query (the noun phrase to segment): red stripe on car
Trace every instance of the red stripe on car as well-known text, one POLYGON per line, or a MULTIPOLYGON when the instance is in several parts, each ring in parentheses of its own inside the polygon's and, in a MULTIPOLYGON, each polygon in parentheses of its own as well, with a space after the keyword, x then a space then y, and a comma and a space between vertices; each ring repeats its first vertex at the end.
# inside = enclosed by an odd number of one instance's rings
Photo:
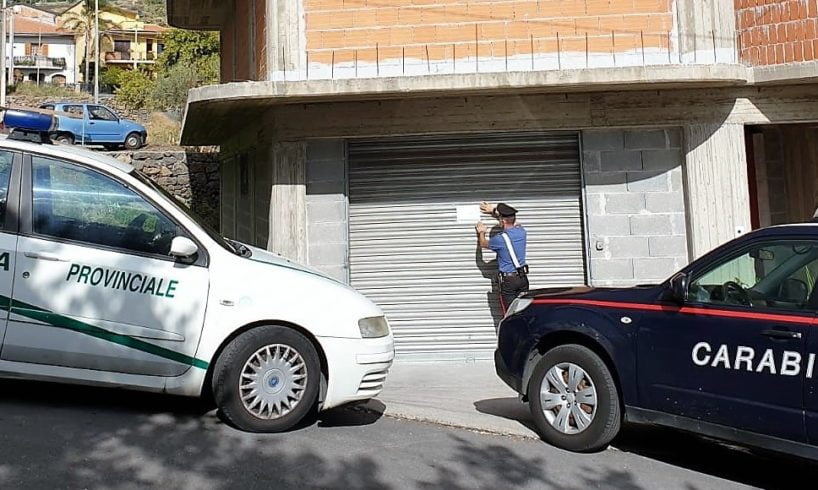
POLYGON ((818 324, 818 319, 804 316, 761 313, 686 306, 681 307, 668 305, 592 300, 572 299, 534 299, 533 304, 570 305, 593 306, 608 308, 612 308, 662 312, 730 318, 769 321, 810 325, 818 324))

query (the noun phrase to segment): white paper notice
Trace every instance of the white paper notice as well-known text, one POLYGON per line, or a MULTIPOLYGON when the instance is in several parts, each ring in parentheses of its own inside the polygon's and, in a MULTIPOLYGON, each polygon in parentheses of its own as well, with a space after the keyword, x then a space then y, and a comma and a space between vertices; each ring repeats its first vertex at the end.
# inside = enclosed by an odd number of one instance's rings
POLYGON ((481 216, 479 205, 463 205, 456 207, 457 223, 460 224, 476 224, 480 220, 481 216))

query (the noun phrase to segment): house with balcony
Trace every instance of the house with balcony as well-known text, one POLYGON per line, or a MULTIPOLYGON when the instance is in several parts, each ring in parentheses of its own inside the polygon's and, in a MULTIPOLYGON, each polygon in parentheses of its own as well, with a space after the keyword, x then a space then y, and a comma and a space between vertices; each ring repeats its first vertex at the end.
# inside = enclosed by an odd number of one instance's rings
POLYGON ((118 28, 107 31, 102 50, 105 64, 109 66, 117 66, 129 69, 136 69, 140 67, 150 69, 150 65, 154 64, 157 57, 163 50, 162 37, 165 28, 159 25, 145 23, 138 20, 123 20, 118 23, 118 28))
POLYGON ((75 39, 72 33, 61 30, 56 15, 23 5, 12 7, 8 26, 13 35, 14 42, 11 50, 7 49, 7 66, 13 66, 14 83, 28 82, 63 85, 76 83, 75 54, 75 39))
MULTIPOLYGON (((100 21, 103 26, 109 26, 101 32, 100 47, 100 55, 101 66, 115 66, 125 69, 134 69, 139 68, 151 70, 156 58, 163 51, 162 35, 166 28, 158 25, 147 23, 141 20, 137 12, 113 6, 109 6, 100 11, 100 21)), ((85 36, 77 35, 75 39, 75 51, 76 69, 82 79, 85 50, 85 36)), ((85 2, 79 1, 60 9, 58 15, 58 19, 63 19, 69 14, 82 14, 85 2)), ((47 8, 54 10, 53 6, 47 8)))
POLYGON ((221 230, 226 236, 284 254, 352 285, 383 307, 393 328, 398 359, 489 359, 496 344, 494 326, 500 314, 496 291, 492 287, 492 254, 477 247, 474 231, 479 201, 512 203, 527 231, 531 287, 610 286, 660 282, 693 258, 755 227, 811 219, 818 197, 818 0, 422 0, 167 0, 169 23, 175 27, 220 31, 222 84, 190 91, 181 140, 183 144, 222 146, 221 230))

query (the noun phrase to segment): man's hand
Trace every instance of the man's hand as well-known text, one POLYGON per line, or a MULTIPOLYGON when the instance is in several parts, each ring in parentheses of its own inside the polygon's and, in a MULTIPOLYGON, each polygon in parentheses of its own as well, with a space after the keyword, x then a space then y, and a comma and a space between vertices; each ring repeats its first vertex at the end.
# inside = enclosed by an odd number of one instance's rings
POLYGON ((484 201, 480 203, 480 209, 482 213, 493 215, 496 206, 488 202, 484 201))
POLYGON ((483 248, 489 248, 489 241, 486 235, 488 228, 484 223, 478 222, 475 226, 477 233, 477 237, 479 246, 483 248))

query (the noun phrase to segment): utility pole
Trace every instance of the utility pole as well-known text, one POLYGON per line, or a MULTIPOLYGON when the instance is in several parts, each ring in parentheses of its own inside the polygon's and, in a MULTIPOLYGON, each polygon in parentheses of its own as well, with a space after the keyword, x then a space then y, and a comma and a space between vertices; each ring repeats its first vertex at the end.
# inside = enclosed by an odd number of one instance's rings
POLYGON ((14 53, 15 31, 15 12, 13 6, 10 11, 10 18, 9 23, 10 27, 9 40, 9 47, 10 51, 9 56, 8 74, 7 83, 10 85, 15 85, 14 72, 14 53))
POLYGON ((0 39, 2 39, 0 53, 0 106, 5 107, 6 103, 7 80, 6 77, 6 54, 7 50, 6 35, 6 20, 7 0, 2 0, 2 19, 0 22, 0 39))
POLYGON ((95 59, 94 64, 95 68, 94 85, 94 100, 95 104, 99 104, 99 69, 100 55, 99 18, 99 0, 95 0, 95 59))

